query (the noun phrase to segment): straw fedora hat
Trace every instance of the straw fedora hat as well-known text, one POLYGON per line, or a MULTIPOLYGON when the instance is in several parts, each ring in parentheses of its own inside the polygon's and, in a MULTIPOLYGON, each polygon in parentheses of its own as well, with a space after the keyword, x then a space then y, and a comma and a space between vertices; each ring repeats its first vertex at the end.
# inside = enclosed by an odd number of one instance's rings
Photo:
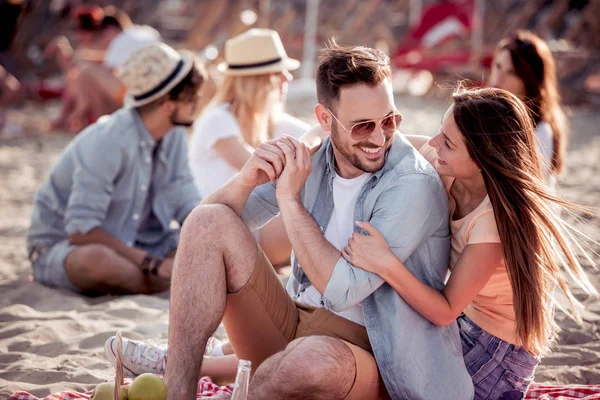
POLYGON ((220 64, 217 68, 226 75, 233 76, 241 76, 256 75, 279 72, 285 69, 290 70, 298 69, 300 65, 299 61, 288 57, 280 38, 279 34, 275 31, 268 29, 250 29, 244 33, 228 40, 225 44, 225 62, 220 64))
POLYGON ((126 89, 125 104, 132 107, 139 107, 150 103, 166 94, 186 77, 194 65, 194 54, 186 50, 178 51, 163 43, 156 43, 142 48, 128 57, 122 69, 120 77, 126 89))

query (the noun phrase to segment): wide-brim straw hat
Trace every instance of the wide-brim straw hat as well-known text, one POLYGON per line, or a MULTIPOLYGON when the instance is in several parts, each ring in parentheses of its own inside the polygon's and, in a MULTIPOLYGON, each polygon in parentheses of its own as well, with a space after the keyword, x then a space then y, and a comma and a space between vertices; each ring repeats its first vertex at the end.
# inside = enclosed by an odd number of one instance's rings
POLYGON ((288 57, 280 38, 279 34, 275 31, 268 29, 251 29, 240 35, 228 40, 225 45, 225 62, 220 64, 218 68, 223 74, 231 76, 243 76, 256 75, 280 72, 284 70, 292 71, 300 67, 300 61, 288 57))
POLYGON ((193 53, 185 50, 178 51, 163 43, 155 43, 142 48, 128 57, 121 71, 120 77, 126 88, 125 105, 133 107, 139 107, 150 103, 162 97, 183 80, 190 72, 193 67, 195 57, 193 53))

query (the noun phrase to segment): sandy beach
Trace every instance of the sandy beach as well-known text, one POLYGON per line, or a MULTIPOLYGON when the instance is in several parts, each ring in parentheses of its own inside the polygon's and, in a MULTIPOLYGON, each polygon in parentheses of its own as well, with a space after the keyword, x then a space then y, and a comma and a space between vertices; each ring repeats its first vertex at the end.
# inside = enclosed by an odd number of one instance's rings
MULTIPOLYGON (((23 122, 27 129, 18 137, 0 139, 0 260, 0 399, 5 399, 14 391, 24 390, 41 397, 62 390, 87 391, 100 382, 113 377, 114 371, 104 357, 103 346, 106 339, 121 328, 124 336, 135 339, 152 339, 161 345, 167 342, 169 294, 89 298, 42 286, 30 280, 31 266, 26 256, 25 237, 32 208, 32 197, 54 161, 71 137, 40 132, 49 117, 56 109, 27 108, 19 110, 9 110, 9 119, 23 122)), ((557 317, 563 329, 558 347, 544 359, 536 374, 535 381, 539 383, 600 384, 600 299, 585 301, 587 309, 583 314, 584 323, 580 326, 559 313, 557 317)), ((567 172, 563 178, 560 191, 567 199, 596 208, 600 203, 600 113, 582 109, 570 110, 571 132, 567 172)), ((416 98, 399 96, 396 103, 405 118, 401 129, 404 133, 432 135, 437 132, 440 120, 449 102, 436 98, 416 98)), ((577 219, 568 217, 578 228, 595 240, 600 240, 600 216, 577 219)), ((289 111, 313 124, 312 99, 291 101, 289 111)), ((599 288, 600 276, 591 263, 586 262, 586 268, 599 288)), ((595 255, 593 264, 600 265, 600 255, 595 255)), ((592 250, 600 254, 600 247, 596 244, 592 250)), ((225 337, 221 327, 216 336, 225 337)))

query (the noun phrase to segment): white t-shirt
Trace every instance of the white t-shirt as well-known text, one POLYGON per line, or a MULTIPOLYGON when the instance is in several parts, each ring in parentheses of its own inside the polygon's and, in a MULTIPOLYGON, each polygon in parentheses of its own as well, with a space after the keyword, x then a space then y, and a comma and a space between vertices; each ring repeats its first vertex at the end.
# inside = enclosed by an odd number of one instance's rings
MULTIPOLYGON (((356 202, 365 183, 368 181, 372 174, 368 173, 364 173, 358 177, 351 179, 344 179, 336 174, 333 181, 333 193, 334 209, 329 223, 325 231, 325 237, 334 247, 340 251, 346 246, 354 231, 355 219, 355 210, 356 202)), ((321 295, 314 286, 310 286, 299 295, 298 301, 311 306, 321 307, 321 295)), ((350 308, 340 312, 335 313, 349 320, 364 326, 365 325, 362 305, 356 304, 350 308)))
POLYGON ((121 68, 129 56, 136 51, 148 45, 161 41, 161 34, 155 29, 146 25, 135 25, 120 33, 112 40, 105 54, 104 61, 104 65, 108 68, 121 68))
MULTIPOLYGON (((239 171, 224 160, 213 148, 217 141, 232 137, 243 137, 240 128, 235 118, 229 110, 230 105, 226 103, 207 109, 196 121, 193 128, 193 132, 189 148, 189 162, 194 180, 202 198, 207 196, 228 181, 239 171)), ((285 134, 298 138, 310 129, 309 125, 285 113, 275 122, 274 131, 274 137, 279 137, 285 134)))
POLYGON ((544 121, 540 121, 537 125, 536 130, 536 137, 537 149, 541 157, 543 173, 543 175, 550 189, 553 189, 556 184, 556 178, 552 170, 552 159, 554 150, 553 137, 553 132, 550 124, 544 121))

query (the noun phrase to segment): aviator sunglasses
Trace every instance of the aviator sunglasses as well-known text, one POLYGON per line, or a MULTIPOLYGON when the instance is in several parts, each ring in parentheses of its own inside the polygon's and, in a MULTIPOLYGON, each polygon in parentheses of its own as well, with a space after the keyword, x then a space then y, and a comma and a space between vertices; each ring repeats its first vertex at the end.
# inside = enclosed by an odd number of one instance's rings
POLYGON ((343 124, 339 120, 328 107, 324 106, 331 114, 334 119, 338 122, 343 129, 350 133, 353 140, 362 140, 372 134, 379 122, 384 133, 388 133, 396 131, 402 120, 402 116, 397 112, 382 118, 359 122, 355 124, 349 129, 343 124))

